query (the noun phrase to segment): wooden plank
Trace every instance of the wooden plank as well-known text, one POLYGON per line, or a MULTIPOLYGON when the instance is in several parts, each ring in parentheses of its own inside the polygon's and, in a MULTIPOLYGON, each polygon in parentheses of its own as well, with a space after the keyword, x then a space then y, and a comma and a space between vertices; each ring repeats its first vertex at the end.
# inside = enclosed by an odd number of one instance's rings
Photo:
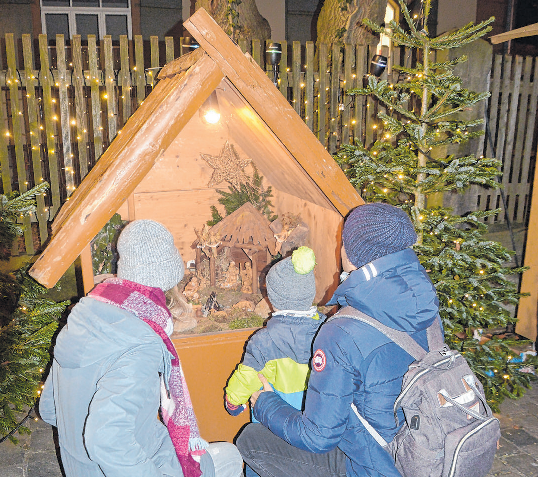
MULTIPOLYGON (((501 74, 503 59, 503 55, 495 55, 494 60, 492 83, 490 88, 491 92, 489 103, 489 131, 491 135, 493 145, 495 142, 496 131, 497 123, 500 92, 501 82, 501 74)), ((492 149, 489 141, 486 141, 486 157, 492 157, 494 153, 492 149)))
MULTIPOLYGON (((31 153, 34 180, 34 184, 39 184, 44 181, 41 160, 39 118, 39 106, 36 97, 37 78, 34 73, 34 64, 31 34, 23 34, 22 39, 24 63, 26 80, 26 90, 31 153)), ((47 222, 48 220, 48 211, 45 205, 44 195, 38 195, 36 198, 36 204, 37 208, 36 213, 38 222, 40 243, 43 244, 46 240, 48 236, 47 222)))
POLYGON ((150 68, 147 72, 148 80, 149 85, 150 83, 152 90, 155 85, 155 78, 159 70, 159 41, 158 36, 150 36, 150 68))
POLYGON ((144 100, 146 96, 145 91, 146 81, 144 71, 144 60, 143 37, 140 35, 135 35, 135 65, 134 69, 136 72, 135 79, 136 77, 136 85, 137 103, 139 107, 144 100))
POLYGON ((281 58, 279 73, 280 78, 279 81, 279 88, 284 98, 288 99, 288 88, 289 84, 288 71, 289 71, 288 66, 288 45, 286 41, 282 41, 281 44, 282 51, 281 58))
MULTIPOLYGON (((23 115, 22 109, 19 98, 19 87, 22 86, 18 77, 14 36, 11 32, 5 35, 7 65, 6 80, 9 86, 13 140, 15 148, 15 152, 17 168, 18 189, 21 193, 27 191, 29 183, 26 168, 24 148, 24 137, 25 133, 23 115)), ((26 253, 32 256, 35 251, 33 245, 31 222, 30 216, 26 216, 21 219, 24 227, 24 238, 26 253)))
POLYGON ((72 40, 72 53, 74 81, 76 125, 79 168, 81 180, 85 177, 89 169, 88 140, 87 110, 87 106, 84 89, 84 74, 82 60, 82 44, 80 35, 73 35, 72 40))
POLYGON ((167 36, 166 38, 165 36, 165 52, 166 64, 167 64, 173 61, 175 57, 174 46, 174 38, 172 37, 167 36))
POLYGON ((234 417, 229 415, 222 404, 223 387, 235 367, 241 360, 246 340, 256 330, 249 329, 227 332, 221 332, 199 335, 173 336, 173 343, 178 352, 189 388, 194 411, 196 415, 201 435, 210 441, 232 441, 249 419, 248 412, 244 412, 238 416, 234 417))
MULTIPOLYGON (((530 296, 521 298, 518 306, 517 317, 516 332, 532 341, 536 341, 537 335, 538 295, 538 247, 536 247, 536 238, 538 235, 538 187, 533 187, 529 220, 529 224, 527 230, 524 265, 530 268, 522 275, 520 292, 529 294, 530 296)), ((534 176, 534 184, 538 184, 538 167, 535 167, 534 176)))
POLYGON ((213 60, 208 57, 204 57, 183 76, 178 75, 168 81, 171 86, 169 94, 159 98, 158 106, 145 117, 141 128, 131 140, 127 135, 120 135, 118 142, 123 145, 110 161, 103 157, 99 163, 108 163, 109 167, 104 171, 97 168, 92 169, 85 180, 92 183, 91 192, 83 197, 52 238, 48 246, 32 267, 30 274, 47 288, 53 286, 97 233, 128 198, 132 192, 158 159, 217 86, 223 78, 222 73, 213 60))
POLYGON ((70 117, 69 104, 68 84, 66 80, 68 74, 65 51, 65 43, 63 35, 56 35, 56 44, 58 71, 59 75, 58 80, 58 89, 60 113, 60 127, 62 138, 62 143, 64 170, 66 190, 67 198, 71 195, 75 189, 75 175, 73 159, 74 156, 71 143, 70 117))
MULTIPOLYGON (((507 173, 503 175, 503 186, 505 187, 513 182, 513 177, 514 159, 512 156, 517 116, 520 90, 523 59, 521 56, 516 56, 513 68, 513 79, 511 83, 511 93, 508 118, 507 129, 510 133, 506 135, 505 146, 505 150, 503 156, 503 168, 507 173)), ((513 220, 515 207, 518 203, 516 199, 517 194, 513 194, 505 193, 506 200, 505 209, 503 216, 503 220, 513 220)))
POLYGON ((0 159, 3 193, 7 194, 12 192, 11 177, 11 173, 9 161, 9 155, 8 148, 11 134, 8 127, 7 116, 7 98, 6 96, 7 92, 2 88, 0 88, 0 159))
POLYGON ((534 23, 523 27, 499 34, 490 37, 489 39, 492 44, 496 44, 508 41, 513 39, 537 35, 538 33, 538 23, 534 23))
POLYGON ((319 46, 318 56, 319 54, 319 76, 318 111, 318 132, 317 136, 320 142, 325 146, 327 145, 327 102, 328 80, 328 45, 322 42, 319 46))
POLYGON ((105 78, 106 104, 107 105, 106 114, 108 126, 109 142, 110 144, 115 137, 118 131, 117 112, 116 90, 115 83, 115 76, 113 58, 112 39, 110 35, 105 35, 103 42, 104 56, 105 78))
POLYGON ((353 83, 352 70, 354 58, 354 46, 346 43, 344 53, 344 68, 343 93, 342 101, 343 101, 344 108, 341 112, 342 116, 342 125, 340 143, 343 144, 349 144, 350 140, 350 135, 351 107, 352 97, 347 94, 347 91, 354 87, 353 83))
POLYGON ((253 61, 249 61, 240 50, 218 26, 202 7, 186 21, 184 25, 255 110, 310 176, 341 214, 345 215, 350 209, 363 202, 340 168, 277 89, 265 74, 253 61))
POLYGON ((100 157, 103 151, 103 129, 101 117, 100 77, 98 66, 98 61, 96 39, 95 35, 88 35, 89 76, 91 100, 92 134, 93 138, 95 159, 97 161, 100 157))
POLYGON ((40 61, 41 68, 40 73, 40 79, 42 87, 43 95, 42 107, 44 116, 47 152, 51 191, 52 201, 52 205, 50 217, 54 217, 60 208, 61 202, 59 183, 58 154, 57 156, 55 137, 57 133, 53 119, 54 115, 52 92, 52 87, 54 84, 54 79, 50 70, 50 66, 47 35, 41 34, 39 37, 40 61))
POLYGON ((243 53, 247 53, 249 51, 247 43, 247 40, 244 38, 240 38, 238 43, 240 48, 243 53))
POLYGON ((504 162, 509 169, 509 174, 504 176, 505 184, 513 182, 512 172, 513 168, 513 159, 512 155, 515 137, 516 123, 518 112, 519 99, 521 83, 521 78, 523 59, 521 56, 516 56, 513 76, 510 106, 507 129, 510 132, 507 136, 505 145, 504 162))
POLYGON ((338 139, 337 134, 339 122, 339 103, 340 83, 341 63, 340 46, 337 44, 333 44, 331 56, 331 76, 330 97, 329 112, 330 110, 329 137, 328 149, 331 154, 336 153, 338 139))
MULTIPOLYGON (((529 186, 531 179, 529 176, 534 135, 534 131, 536 119, 536 114, 534 114, 538 107, 538 61, 535 60, 533 78, 532 91, 530 95, 528 106, 529 115, 527 124, 525 141, 522 158, 521 182, 529 186)), ((530 195, 526 195, 527 204, 522 221, 526 219, 530 205, 530 195)))
MULTIPOLYGON (((523 71, 523 78, 520 90, 521 94, 521 98, 518 105, 517 134, 515 141, 513 160, 512 183, 521 183, 527 185, 527 180, 522 181, 523 159, 523 154, 524 139, 526 130, 525 125, 526 125, 528 112, 527 111, 531 88, 530 84, 532 71, 532 57, 528 56, 525 60, 523 71)), ((515 222, 523 222, 524 204, 525 195, 520 197, 520 202, 518 206, 517 215, 514 219, 515 222)))
POLYGON ((131 80, 129 54, 129 43, 127 35, 120 35, 120 67, 119 80, 121 87, 122 97, 121 95, 122 113, 122 119, 121 126, 123 126, 131 115, 131 80))
MULTIPOLYGON (((506 184, 509 171, 509 167, 506 167, 504 156, 506 133, 509 110, 509 100, 511 89, 512 57, 510 56, 504 56, 503 60, 503 77, 501 91, 500 119, 497 132, 497 140, 495 145, 496 151, 496 157, 502 164, 502 177, 501 182, 506 184)), ((500 192, 492 193, 492 203, 497 204, 497 197, 500 197, 500 192)), ((498 221, 503 224, 504 221, 504 214, 500 214, 498 217, 498 221)))
POLYGON ((306 45, 305 90, 305 121, 310 130, 314 130, 314 70, 315 64, 314 59, 315 55, 314 42, 307 42, 306 45))
MULTIPOLYGON (((363 142, 365 138, 365 112, 366 98, 362 95, 355 95, 355 113, 353 129, 354 139, 363 142)), ((356 87, 360 89, 363 85, 363 79, 367 72, 367 67, 366 63, 367 55, 367 50, 365 45, 356 45, 356 87)))
POLYGON ((161 79, 174 76, 189 69, 193 65, 205 54, 204 49, 199 48, 189 53, 179 57, 171 62, 165 65, 158 74, 158 78, 161 79))
POLYGON ((294 41, 292 46, 293 50, 292 57, 292 89, 293 93, 292 98, 294 108, 298 115, 301 116, 302 104, 302 89, 301 85, 303 84, 302 79, 301 56, 301 43, 298 41, 294 41))
POLYGON ((254 39, 253 39, 252 42, 252 56, 254 60, 258 65, 262 66, 261 44, 260 40, 254 39))

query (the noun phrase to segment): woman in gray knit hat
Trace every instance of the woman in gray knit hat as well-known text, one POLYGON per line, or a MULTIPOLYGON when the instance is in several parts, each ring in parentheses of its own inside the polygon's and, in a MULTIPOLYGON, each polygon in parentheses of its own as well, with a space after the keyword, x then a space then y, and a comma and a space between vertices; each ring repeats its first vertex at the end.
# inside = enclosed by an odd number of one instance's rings
POLYGON ((54 350, 54 361, 41 396, 39 409, 42 419, 57 427, 62 461, 66 477, 114 477, 118 476, 143 477, 179 476, 192 477, 239 477, 242 473, 242 460, 235 446, 229 443, 207 444, 200 435, 178 356, 169 337, 173 330, 172 316, 166 305, 165 292, 175 286, 184 276, 184 264, 171 234, 162 224, 149 220, 137 220, 126 226, 118 239, 118 276, 106 280, 98 285, 72 309, 67 323, 58 336, 54 350), (155 418, 160 410, 162 422, 155 418))
MULTIPOLYGON (((349 317, 336 317, 322 326, 314 342, 310 376, 303 411, 299 411, 288 405, 264 383, 263 391, 254 393, 251 399, 254 417, 261 423, 247 426, 236 442, 246 463, 261 476, 279 477, 289 475, 304 477, 348 476, 400 477, 391 456, 372 436, 352 410, 352 403, 365 420, 389 443, 401 425, 396 424, 393 412, 394 403, 401 390, 402 380, 413 358, 379 331, 369 325, 349 317)), ((351 211, 345 221, 343 231, 342 264, 346 277, 328 303, 352 307, 373 317, 387 326, 407 333, 427 350, 426 329, 437 319, 438 301, 435 289, 411 247, 417 239, 411 220, 404 211, 388 204, 374 203, 359 206, 351 211)), ((398 412, 398 423, 405 422, 401 408, 398 412)))

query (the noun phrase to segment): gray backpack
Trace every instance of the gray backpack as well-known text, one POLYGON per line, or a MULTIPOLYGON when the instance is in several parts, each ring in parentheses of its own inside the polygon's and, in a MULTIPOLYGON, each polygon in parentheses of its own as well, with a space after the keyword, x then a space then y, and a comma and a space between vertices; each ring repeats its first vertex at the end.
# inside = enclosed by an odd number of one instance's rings
POLYGON ((388 444, 359 412, 353 403, 352 408, 358 418, 378 443, 394 456, 396 469, 405 477, 484 477, 492 466, 500 434, 500 425, 486 402, 482 385, 459 352, 449 349, 443 342, 440 324, 437 320, 427 329, 429 353, 406 333, 389 328, 371 317, 351 307, 345 307, 332 318, 349 317, 369 324, 384 334, 412 356, 415 360, 410 366, 403 379, 402 390, 394 405, 394 416, 398 425, 397 410, 401 407, 405 417, 405 422, 392 441, 388 444))

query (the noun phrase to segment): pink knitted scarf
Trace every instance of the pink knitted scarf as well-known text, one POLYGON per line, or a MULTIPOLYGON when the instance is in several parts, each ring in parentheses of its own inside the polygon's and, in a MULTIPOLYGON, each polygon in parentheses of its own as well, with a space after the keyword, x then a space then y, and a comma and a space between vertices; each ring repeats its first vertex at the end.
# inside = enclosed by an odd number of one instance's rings
POLYGON ((166 305, 166 299, 164 293, 161 289, 146 286, 118 278, 111 278, 96 286, 88 295, 92 298, 127 310, 149 325, 161 338, 172 355, 170 377, 168 383, 168 391, 164 385, 161 394, 161 412, 163 420, 168 430, 185 477, 199 477, 201 473, 199 463, 191 456, 204 454, 207 443, 200 436, 196 419, 187 386, 178 355, 171 341, 165 332, 167 323, 171 318, 171 314, 166 305))

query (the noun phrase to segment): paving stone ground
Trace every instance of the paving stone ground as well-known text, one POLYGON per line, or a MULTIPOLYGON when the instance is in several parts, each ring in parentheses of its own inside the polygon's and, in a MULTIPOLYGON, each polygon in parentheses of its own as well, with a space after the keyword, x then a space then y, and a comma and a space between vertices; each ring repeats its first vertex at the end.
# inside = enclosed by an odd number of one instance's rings
MULTIPOLYGON (((505 400, 501 406, 501 414, 496 416, 500 419, 502 433, 501 446, 496 455, 494 464, 487 477, 538 477, 538 381, 532 389, 527 391, 524 397, 518 400, 505 400)), ((0 444, 0 477, 62 477, 62 471, 57 457, 58 453, 55 436, 55 431, 52 427, 40 420, 31 420, 28 426, 33 430, 30 435, 19 436, 19 444, 15 445, 7 441, 0 444)))

